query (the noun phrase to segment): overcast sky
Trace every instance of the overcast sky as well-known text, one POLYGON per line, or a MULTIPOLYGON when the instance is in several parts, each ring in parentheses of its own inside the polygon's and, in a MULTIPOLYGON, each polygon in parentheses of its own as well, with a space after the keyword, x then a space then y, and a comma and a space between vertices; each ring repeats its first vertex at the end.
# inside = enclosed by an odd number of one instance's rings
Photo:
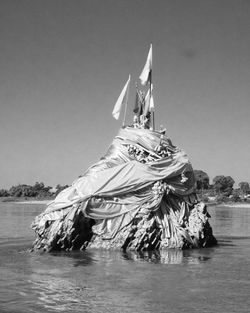
POLYGON ((211 180, 217 175, 231 175, 237 183, 250 180, 250 0, 244 0, 113 0, 0 0, 0 133, 1 139, 0 168, 0 188, 7 188, 19 183, 33 184, 38 180, 48 185, 69 184, 102 156, 123 122, 117 121, 111 115, 114 105, 126 81, 131 73, 128 121, 132 119, 132 110, 135 96, 134 85, 145 63, 150 43, 153 43, 153 74, 156 126, 164 125, 172 142, 186 151, 195 169, 201 169, 208 173, 211 180))

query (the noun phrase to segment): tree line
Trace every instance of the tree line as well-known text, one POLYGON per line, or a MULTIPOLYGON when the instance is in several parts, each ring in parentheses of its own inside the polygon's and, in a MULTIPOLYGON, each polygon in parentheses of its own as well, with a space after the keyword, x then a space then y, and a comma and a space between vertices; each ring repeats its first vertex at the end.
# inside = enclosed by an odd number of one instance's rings
POLYGON ((17 198, 22 197, 27 198, 32 197, 40 199, 48 198, 52 198, 54 197, 64 189, 68 187, 68 185, 62 185, 58 184, 56 187, 52 188, 51 186, 47 186, 42 182, 36 182, 34 185, 20 184, 13 186, 8 190, 6 189, 0 189, 0 197, 13 197, 17 198))
MULTIPOLYGON (((194 170, 194 173, 196 181, 196 191, 200 198, 205 201, 209 201, 210 198, 213 198, 217 201, 227 201, 229 198, 233 201, 241 201, 239 200, 250 198, 250 187, 248 182, 239 182, 238 187, 234 188, 235 180, 230 176, 219 175, 213 178, 211 185, 210 183, 210 179, 207 173, 201 170, 194 170)), ((20 184, 13 186, 8 190, 6 189, 0 189, 0 197, 22 197, 27 198, 32 197, 40 199, 49 198, 53 198, 64 189, 68 187, 68 185, 61 185, 59 184, 55 187, 47 186, 42 182, 36 182, 34 185, 20 184)))
POLYGON ((216 201, 227 201, 229 200, 234 201, 238 201, 250 199, 250 188, 249 183, 245 181, 238 184, 238 188, 236 187, 234 188, 235 181, 231 176, 219 175, 213 178, 211 185, 210 183, 210 179, 207 173, 201 170, 194 170, 195 177, 196 181, 196 191, 202 200, 207 201, 212 198, 216 201))

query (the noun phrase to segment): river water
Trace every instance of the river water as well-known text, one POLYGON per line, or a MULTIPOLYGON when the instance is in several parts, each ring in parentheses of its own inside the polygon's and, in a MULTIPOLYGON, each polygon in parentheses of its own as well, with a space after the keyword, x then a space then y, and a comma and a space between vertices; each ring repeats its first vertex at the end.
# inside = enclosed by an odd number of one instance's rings
POLYGON ((106 312, 123 313, 140 313, 144 312, 175 313, 214 312, 212 313, 250 312, 250 209, 245 208, 209 207, 209 211, 212 216, 211 223, 219 245, 213 248, 183 251, 175 250, 153 253, 131 253, 99 251, 90 251, 46 254, 28 253, 34 237, 30 224, 34 217, 44 209, 44 205, 0 203, 0 312, 19 313, 26 312, 75 312, 102 313, 106 312))

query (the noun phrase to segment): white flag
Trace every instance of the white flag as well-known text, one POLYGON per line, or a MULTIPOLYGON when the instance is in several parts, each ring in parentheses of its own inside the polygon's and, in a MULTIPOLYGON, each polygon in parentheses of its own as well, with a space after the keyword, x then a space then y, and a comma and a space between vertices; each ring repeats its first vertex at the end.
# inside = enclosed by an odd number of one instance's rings
POLYGON ((141 74, 140 77, 139 76, 142 85, 146 85, 149 81, 152 69, 152 45, 151 43, 150 47, 146 62, 141 74))
POLYGON ((129 77, 119 97, 118 98, 113 110, 112 114, 114 118, 118 120, 119 118, 121 109, 123 104, 127 102, 129 85, 130 81, 130 74, 129 77))
POLYGON ((149 107, 149 111, 152 112, 154 111, 155 107, 154 106, 154 102, 153 95, 151 95, 149 107))

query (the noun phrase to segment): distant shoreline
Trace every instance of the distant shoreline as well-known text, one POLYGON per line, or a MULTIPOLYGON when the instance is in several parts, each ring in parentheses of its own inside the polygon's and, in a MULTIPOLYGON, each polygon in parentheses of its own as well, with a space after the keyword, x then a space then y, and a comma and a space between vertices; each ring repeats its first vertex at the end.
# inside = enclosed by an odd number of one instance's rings
POLYGON ((25 201, 9 201, 8 203, 23 204, 47 204, 53 200, 27 200, 25 201))
MULTIPOLYGON (((35 198, 22 198, 16 197, 18 198, 12 197, 0 197, 0 202, 8 203, 23 204, 41 204, 45 205, 54 200, 55 199, 43 199, 39 200, 35 198)), ((238 208, 249 208, 250 210, 250 202, 233 202, 229 203, 225 202, 220 203, 214 202, 206 202, 208 203, 204 203, 209 207, 213 207, 220 206, 231 208, 233 207, 238 208)))
POLYGON ((208 202, 206 203, 205 201, 205 203, 208 207, 212 207, 221 206, 230 208, 234 207, 239 208, 249 208, 250 210, 250 202, 220 202, 222 203, 218 202, 208 202))
MULTIPOLYGON (((244 208, 249 208, 250 210, 250 203, 231 203, 227 204, 229 203, 225 203, 220 205, 222 205, 222 206, 229 207, 244 208)), ((219 205, 221 204, 217 204, 219 205)))
POLYGON ((35 198, 13 197, 0 197, 0 202, 7 203, 24 204, 46 204, 54 200, 52 199, 39 199, 35 198))

